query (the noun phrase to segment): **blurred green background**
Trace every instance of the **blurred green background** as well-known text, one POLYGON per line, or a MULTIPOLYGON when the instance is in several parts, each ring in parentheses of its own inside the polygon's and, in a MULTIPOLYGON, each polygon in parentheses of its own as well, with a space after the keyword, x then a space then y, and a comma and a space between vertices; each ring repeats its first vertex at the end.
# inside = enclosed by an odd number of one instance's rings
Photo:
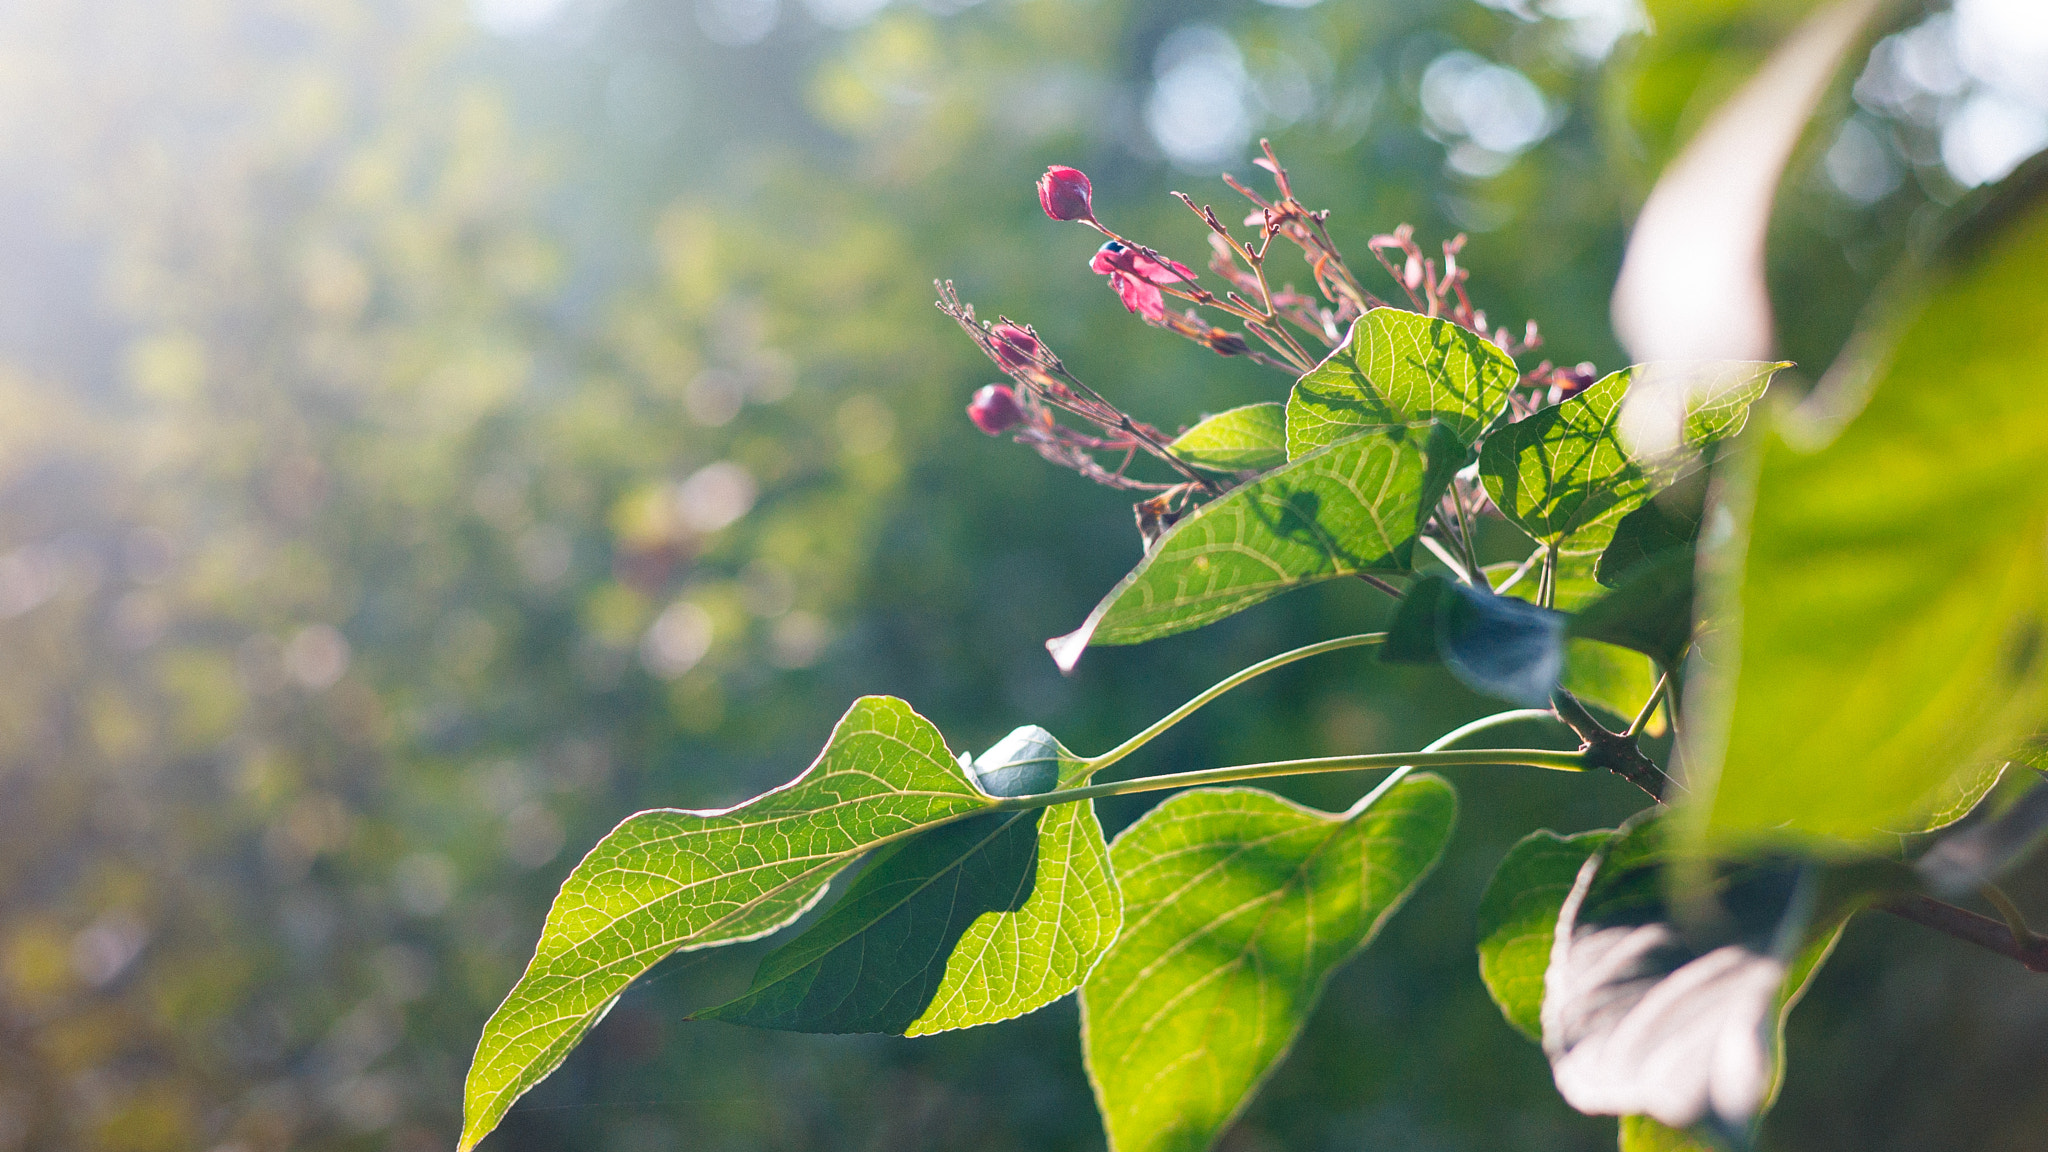
MULTIPOLYGON (((435 1149, 453 1146, 463 1073, 482 1022, 528 959, 551 894, 583 848, 636 808, 729 804, 794 776, 856 694, 900 694, 970 751, 1029 721, 1095 752, 1246 661, 1381 618, 1386 602, 1363 585, 1325 586, 1152 648, 1101 650, 1064 680, 1040 645, 1073 625, 1139 553, 1126 500, 973 431, 960 408, 995 372, 930 304, 932 279, 950 276, 983 311, 1033 323, 1084 379, 1160 426, 1285 392, 1286 378, 1144 329, 1085 268, 1091 235, 1042 218, 1030 182, 1049 161, 1087 169, 1105 220, 1171 253, 1202 257, 1202 229, 1165 191, 1221 203, 1266 134, 1361 266, 1364 238, 1406 220, 1428 243, 1466 230, 1476 299, 1498 321, 1541 320, 1553 360, 1619 365, 1605 306, 1631 214, 1672 149, 1808 4, 1662 3, 1651 17, 1630 0, 1323 0, 1278 4, 1132 0, 24 0, 0 8, 0 1149, 435 1149)), ((756 1033, 682 1017, 740 988, 765 944, 676 957, 642 982, 488 1145, 500 1149, 1097 1149, 1070 1003, 997 1027, 919 1041, 756 1033)), ((1619 781, 1466 769, 1461 830, 1445 863, 1372 949, 1336 977, 1316 1022, 1225 1146, 1232 1150, 1611 1148, 1613 1122, 1576 1116, 1554 1096, 1542 1056, 1504 1025, 1476 980, 1471 909, 1498 855, 1526 830, 1608 825, 1637 800, 1619 781)), ((2048 39, 2035 0, 1976 0, 1955 13, 1911 11, 1835 99, 1788 181, 1772 260, 1786 348, 1816 372, 1901 248, 1961 194, 2048 142, 2048 39)), ((2009 963, 1890 924, 1859 922, 1792 1027, 1792 1076, 1766 1142, 1787 1149, 2038 1148, 2048 1111, 2048 990, 2009 963)), ((1343 654, 1292 667, 1239 692, 1146 750, 1133 772, 1416 745, 1487 706, 1443 676, 1343 654)), ((1306 801, 1341 805, 1366 782, 1328 777, 1291 786, 1306 801)), ((1137 796, 1103 808, 1112 829, 1143 810, 1137 796)))

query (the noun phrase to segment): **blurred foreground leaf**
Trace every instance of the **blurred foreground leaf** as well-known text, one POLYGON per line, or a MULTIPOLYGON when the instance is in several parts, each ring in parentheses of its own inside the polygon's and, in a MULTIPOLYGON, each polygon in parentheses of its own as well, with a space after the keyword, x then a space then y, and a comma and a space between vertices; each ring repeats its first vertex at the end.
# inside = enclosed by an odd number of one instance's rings
POLYGON ((1434 775, 1413 775, 1351 813, 1326 814, 1253 789, 1204 789, 1177 794, 1119 835, 1111 854, 1126 901, 1126 928, 1082 988, 1084 1051, 1112 1152, 1201 1152, 1217 1138, 1292 1044, 1333 968, 1361 948, 1436 862, 1451 833, 1457 804, 1451 786, 1434 775))
POLYGON ((1667 824, 1654 817, 1638 820, 1609 839, 1579 872, 1559 912, 1540 1013, 1544 1046, 1559 1091, 1572 1106, 1590 1114, 1645 1115, 1675 1130, 1705 1125, 1731 1139, 1746 1139, 1782 1081, 1782 1030, 1789 1011, 1838 938, 1845 919, 1838 909, 1821 909, 1819 866, 1775 857, 1719 869, 1711 906, 1682 921, 1664 899, 1667 824))
POLYGON ((1994 226, 1982 229, 1913 304, 1868 325, 1850 359, 1796 412, 1753 445, 1751 483, 1732 486, 1731 512, 1748 527, 1707 564, 1706 607, 1736 625, 1716 632, 1731 649, 1708 663, 1729 673, 1709 699, 1726 719, 1724 749, 1701 740, 1687 753, 1702 777, 1706 828, 1723 839, 1794 833, 1868 843, 1923 825, 1965 776, 1985 780, 2006 752, 2048 716, 2048 482, 2048 295, 2040 287, 2048 256, 2048 170, 2037 166, 1994 226))

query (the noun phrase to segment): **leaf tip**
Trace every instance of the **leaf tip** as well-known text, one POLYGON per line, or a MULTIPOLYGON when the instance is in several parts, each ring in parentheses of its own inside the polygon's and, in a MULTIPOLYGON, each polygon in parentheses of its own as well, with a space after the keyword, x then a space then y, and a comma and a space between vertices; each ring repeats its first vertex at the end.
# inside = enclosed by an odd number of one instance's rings
POLYGON ((1079 628, 1067 634, 1049 639, 1044 644, 1062 674, 1071 675, 1089 644, 1098 622, 1092 618, 1079 628))

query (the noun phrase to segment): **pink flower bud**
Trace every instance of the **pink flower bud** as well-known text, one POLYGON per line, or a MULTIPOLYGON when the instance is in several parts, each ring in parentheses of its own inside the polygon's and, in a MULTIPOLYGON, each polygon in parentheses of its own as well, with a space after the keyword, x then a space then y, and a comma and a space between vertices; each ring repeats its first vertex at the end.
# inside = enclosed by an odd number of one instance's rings
POLYGON ((1005 370, 1028 371, 1039 365, 1040 343, 1030 331, 1011 323, 1005 322, 996 324, 991 331, 994 357, 1005 370))
POLYGON ((977 428, 991 436, 999 435, 1020 423, 1024 417, 1012 391, 1005 385, 992 384, 983 387, 975 393, 966 411, 977 428))
POLYGON ((1039 179, 1037 186, 1042 208, 1051 219, 1058 221, 1082 221, 1093 222, 1092 203, 1092 186, 1087 176, 1077 169, 1053 164, 1039 179))

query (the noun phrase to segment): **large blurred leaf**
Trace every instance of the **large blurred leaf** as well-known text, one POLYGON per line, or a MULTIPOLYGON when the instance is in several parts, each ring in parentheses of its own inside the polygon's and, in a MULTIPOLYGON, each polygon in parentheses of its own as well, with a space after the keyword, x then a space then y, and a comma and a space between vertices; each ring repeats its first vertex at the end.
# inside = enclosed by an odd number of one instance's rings
POLYGON ((1744 1138, 1775 1095, 1782 1076, 1783 1019, 1840 934, 1844 918, 1838 905, 1822 908, 1820 868, 1812 863, 1776 858, 1723 866, 1715 871, 1711 906, 1681 921, 1664 899, 1667 822, 1654 816, 1627 825, 1582 866, 1559 913, 1540 1014, 1543 1042, 1559 1091, 1575 1108, 1591 1114, 1643 1115, 1676 1130, 1705 1125, 1729 1137, 1744 1138))
POLYGON ((1612 540, 1616 524, 1654 492, 1698 466, 1699 448, 1740 431, 1751 403, 1760 396, 1781 365, 1757 362, 1641 364, 1609 375, 1576 396, 1538 412, 1491 435, 1481 451, 1480 472, 1488 493, 1505 516, 1539 542, 1573 552, 1598 552, 1612 540), (1633 383, 1653 387, 1658 395, 1669 397, 1669 408, 1648 411, 1636 425, 1623 429, 1623 401, 1633 383))
POLYGON ((1895 310, 1867 327, 1856 356, 1834 372, 1802 409, 1752 446, 1753 480, 1730 488, 1729 507, 1746 526, 1702 569, 1712 578, 1702 605, 1734 626, 1714 632, 1716 679, 1703 679, 1701 737, 1688 747, 1709 829, 1726 838, 1790 832, 1868 842, 1922 824, 1954 780, 1987 769, 2048 715, 2042 661, 2048 627, 2048 318, 2048 202, 2022 185, 2003 225, 1979 233, 1910 307, 1895 310))
MULTIPOLYGON (((1604 829, 1564 837, 1543 829, 1524 838, 1501 860, 1477 910, 1481 977, 1508 1022, 1531 1039, 1540 1041, 1545 978, 1555 943, 1560 912, 1583 867, 1616 833, 1604 829)), ((1711 1145, 1641 1114, 1621 1117, 1619 1139, 1621 1152, 1714 1152, 1711 1145)))
POLYGON ((817 901, 833 874, 865 852, 985 809, 992 801, 971 782, 934 727, 898 699, 866 696, 849 708, 814 765, 790 784, 733 808, 715 811, 653 810, 630 817, 599 842, 563 883, 528 969, 485 1026, 466 1084, 461 1148, 468 1149, 492 1130, 515 1100, 555 1068, 633 979, 673 952, 757 938, 791 921, 817 901))
POLYGON ((1173 441, 1170 446, 1183 460, 1202 468, 1220 471, 1261 471, 1284 464, 1288 460, 1285 410, 1281 402, 1273 401, 1243 406, 1204 418, 1173 441))
MULTIPOLYGON (((753 1026, 813 1032, 878 1032, 917 1035, 1003 1020, 1034 1010, 1075 989, 1116 934, 1122 914, 1105 842, 1090 801, 1030 811, 977 816, 919 834, 882 851, 834 907, 800 936, 764 959, 747 995, 699 1016, 753 1026)), ((976 778, 995 795, 1020 795, 1081 782, 1087 767, 1040 727, 1021 728, 975 761, 976 778), (1057 769, 1037 779, 1016 769, 1037 764, 1057 769)))
POLYGON ((1483 982, 1509 1023, 1533 1040, 1540 1040, 1544 979, 1555 938, 1559 912, 1583 865, 1614 833, 1608 829, 1563 836, 1541 829, 1521 839, 1501 860, 1483 895, 1477 913, 1479 963, 1483 982))
POLYGON ((1432 775, 1404 778, 1361 810, 1340 814, 1318 812, 1255 789, 1203 789, 1172 796, 1118 837, 1111 854, 1126 901, 1126 929, 1082 987, 1084 1050, 1112 1152, 1201 1152, 1217 1138, 1292 1044, 1331 970, 1363 946, 1436 861, 1449 837, 1457 805, 1449 784, 1432 775))
POLYGON ((1062 669, 1071 669, 1090 644, 1135 644, 1201 627, 1296 587, 1367 571, 1401 571, 1408 566, 1419 530, 1457 465, 1457 444, 1438 424, 1380 427, 1302 457, 1215 500, 1172 528, 1101 602, 1079 629, 1046 643, 1062 669))
POLYGON ((1378 308, 1358 318, 1344 343, 1299 380, 1286 406, 1286 430, 1288 455, 1298 457, 1372 426, 1438 420, 1468 445, 1476 442, 1483 427, 1504 408, 1509 391, 1520 377, 1512 359, 1491 341, 1448 321, 1390 308, 1378 308))

